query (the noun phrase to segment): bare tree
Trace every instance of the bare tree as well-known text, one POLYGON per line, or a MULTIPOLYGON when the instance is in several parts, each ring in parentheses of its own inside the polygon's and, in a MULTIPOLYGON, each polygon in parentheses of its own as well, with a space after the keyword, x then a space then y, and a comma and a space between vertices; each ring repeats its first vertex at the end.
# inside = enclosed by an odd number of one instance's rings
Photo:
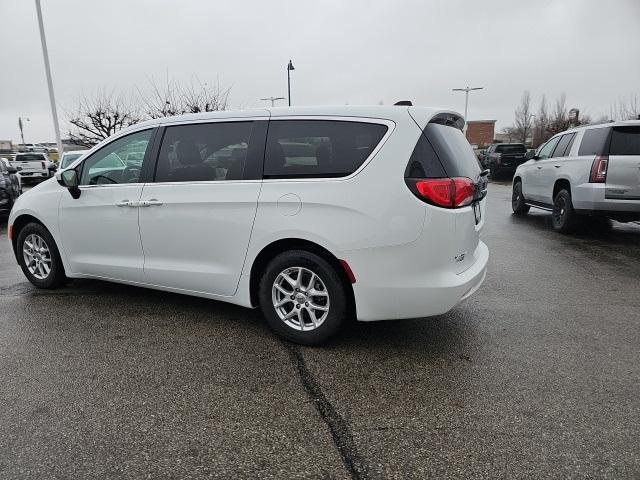
POLYGON ((536 114, 535 121, 535 129, 533 137, 533 147, 536 147, 543 143, 550 138, 547 128, 550 122, 549 114, 547 109, 546 96, 547 95, 543 94, 540 105, 536 114))
POLYGON ((183 113, 179 91, 179 87, 174 79, 170 79, 168 73, 163 83, 157 82, 153 77, 149 81, 149 89, 145 93, 138 88, 137 89, 145 115, 152 119, 170 116, 178 115, 183 113))
POLYGON ((513 141, 514 139, 518 139, 520 135, 518 129, 512 126, 508 127, 505 127, 502 131, 502 135, 506 136, 507 138, 507 142, 509 143, 513 141))
POLYGON ((90 96, 83 95, 79 98, 77 111, 68 115, 69 122, 74 128, 69 134, 70 140, 79 145, 92 146, 107 138, 122 129, 139 122, 141 117, 137 108, 130 98, 122 94, 117 94, 113 91, 109 92, 103 89, 90 96))
POLYGON ((519 107, 515 111, 515 123, 514 127, 516 132, 516 136, 521 143, 526 144, 532 130, 531 128, 532 124, 531 117, 532 117, 530 92, 526 89, 523 93, 519 107))
POLYGON ((188 84, 181 84, 167 75, 165 79, 161 84, 152 78, 149 82, 150 86, 147 92, 137 89, 146 115, 151 118, 156 118, 183 114, 223 110, 227 109, 230 87, 223 90, 218 82, 213 86, 193 78, 188 84))
POLYGON ((617 102, 613 103, 610 108, 609 118, 613 120, 623 120, 636 119, 640 118, 640 96, 636 94, 631 95, 619 98, 617 102))
POLYGON ((547 130, 550 137, 558 133, 567 130, 571 125, 569 114, 566 107, 566 94, 564 93, 556 100, 553 112, 552 112, 547 130))
POLYGON ((186 113, 194 113, 216 111, 227 110, 228 100, 231 88, 229 87, 225 89, 221 88, 219 82, 211 86, 196 79, 196 82, 192 79, 190 83, 181 90, 181 96, 183 108, 186 113))

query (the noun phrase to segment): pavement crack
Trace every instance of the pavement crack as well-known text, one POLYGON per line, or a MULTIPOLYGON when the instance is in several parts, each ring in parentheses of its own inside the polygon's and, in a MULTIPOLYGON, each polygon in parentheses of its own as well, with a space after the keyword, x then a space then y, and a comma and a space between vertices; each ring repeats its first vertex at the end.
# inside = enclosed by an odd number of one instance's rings
POLYGON ((348 423, 337 411, 324 394, 320 386, 307 367, 306 362, 299 348, 295 345, 283 342, 296 369, 302 386, 316 408, 319 414, 329 428, 333 442, 336 447, 349 474, 352 479, 365 479, 370 478, 366 464, 358 452, 348 423))

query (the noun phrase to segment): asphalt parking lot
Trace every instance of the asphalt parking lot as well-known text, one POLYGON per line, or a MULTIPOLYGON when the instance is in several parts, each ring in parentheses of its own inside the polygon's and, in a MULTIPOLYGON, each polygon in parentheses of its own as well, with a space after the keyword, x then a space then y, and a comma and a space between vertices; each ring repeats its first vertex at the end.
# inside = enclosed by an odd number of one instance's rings
POLYGON ((270 333, 258 313, 222 303, 94 281, 72 281, 65 290, 39 292, 24 279, 6 241, 6 222, 0 224, 0 271, 0 478, 503 478, 640 478, 640 224, 615 224, 611 231, 587 229, 572 237, 553 233, 548 214, 534 211, 524 219, 510 215, 510 188, 492 183, 484 239, 491 251, 489 275, 479 293, 447 314, 436 318, 350 325, 340 337, 322 349, 286 345, 270 333))

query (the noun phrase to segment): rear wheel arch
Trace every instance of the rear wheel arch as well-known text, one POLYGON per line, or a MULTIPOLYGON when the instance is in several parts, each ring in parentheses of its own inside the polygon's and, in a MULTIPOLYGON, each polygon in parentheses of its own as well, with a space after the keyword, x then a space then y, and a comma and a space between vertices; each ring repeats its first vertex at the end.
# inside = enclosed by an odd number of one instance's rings
POLYGON ((349 298, 350 305, 355 311, 355 302, 353 290, 351 283, 345 270, 342 266, 339 259, 328 250, 317 243, 307 240, 296 238, 287 238, 275 241, 269 244, 262 249, 255 258, 251 267, 250 274, 250 298, 252 306, 257 306, 259 303, 258 297, 259 293, 259 283, 270 261, 279 254, 287 251, 296 250, 304 250, 315 254, 326 260, 336 271, 343 282, 349 298))
POLYGON ((562 178, 555 181, 553 192, 552 199, 555 199, 556 195, 562 190, 567 190, 570 194, 571 192, 571 185, 569 181, 569 180, 562 178))

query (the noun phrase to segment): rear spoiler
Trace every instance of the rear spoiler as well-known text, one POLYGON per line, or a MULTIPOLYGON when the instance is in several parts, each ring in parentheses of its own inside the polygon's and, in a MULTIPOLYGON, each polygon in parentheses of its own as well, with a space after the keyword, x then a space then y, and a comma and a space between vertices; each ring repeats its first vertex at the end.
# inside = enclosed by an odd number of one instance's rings
POLYGON ((453 127, 462 131, 465 124, 464 118, 459 114, 453 111, 444 110, 438 111, 434 114, 432 109, 413 108, 409 107, 408 112, 420 129, 424 129, 428 123, 440 124, 453 127))

